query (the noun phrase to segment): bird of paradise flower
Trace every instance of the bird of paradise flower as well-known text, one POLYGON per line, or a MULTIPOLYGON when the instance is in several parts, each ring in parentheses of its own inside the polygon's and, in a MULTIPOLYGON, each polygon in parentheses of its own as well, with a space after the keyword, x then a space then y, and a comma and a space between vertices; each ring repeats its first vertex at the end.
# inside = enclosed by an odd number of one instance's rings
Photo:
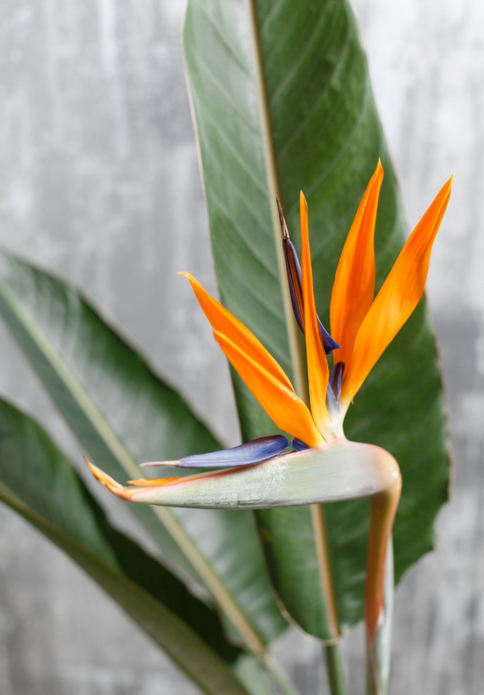
POLYGON ((279 429, 291 435, 291 442, 282 434, 264 437, 227 450, 184 457, 178 461, 152 462, 143 465, 189 468, 224 468, 187 477, 133 480, 128 488, 119 484, 94 465, 88 462, 94 477, 118 497, 137 503, 208 508, 261 508, 315 504, 367 496, 372 497, 365 597, 365 620, 371 658, 383 609, 385 560, 401 489, 401 477, 397 462, 389 453, 377 446, 350 442, 344 437, 343 422, 348 408, 373 366, 415 309, 424 291, 432 247, 448 203, 452 179, 444 185, 408 239, 380 290, 374 299, 375 279, 374 233, 379 194, 383 178, 383 168, 379 162, 357 210, 338 264, 330 304, 331 336, 323 327, 316 313, 308 232, 308 210, 305 196, 300 193, 301 266, 279 205, 284 252, 291 299, 296 320, 305 336, 309 393, 309 407, 296 393, 287 375, 255 336, 224 307, 207 293, 194 277, 185 273, 212 328, 216 340, 234 368, 279 429), (333 357, 333 366, 330 372, 327 357, 330 352, 333 357), (283 453, 290 445, 292 453, 283 453))

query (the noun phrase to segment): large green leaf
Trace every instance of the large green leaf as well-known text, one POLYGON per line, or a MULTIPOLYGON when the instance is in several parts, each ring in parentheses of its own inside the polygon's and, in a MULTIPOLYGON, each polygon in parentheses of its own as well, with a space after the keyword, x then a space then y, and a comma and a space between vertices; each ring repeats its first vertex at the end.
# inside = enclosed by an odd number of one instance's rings
MULTIPOLYGON (((385 170, 376 230, 377 286, 381 284, 403 244, 406 232, 398 190, 373 99, 366 61, 349 1, 345 0, 302 2, 298 0, 189 0, 184 32, 184 44, 191 97, 199 141, 216 271, 223 303, 252 330, 301 389, 303 368, 294 322, 288 309, 285 273, 281 259, 278 223, 274 203, 276 193, 281 198, 293 240, 298 244, 298 196, 301 188, 308 199, 315 291, 319 314, 327 324, 331 288, 340 252, 358 204, 380 156, 385 170)), ((394 531, 396 578, 433 545, 433 519, 447 496, 449 469, 440 378, 434 342, 424 301, 378 363, 350 410, 345 429, 348 438, 381 445, 393 454, 403 470, 403 494, 394 531)), ((327 607, 321 593, 321 556, 317 552, 313 508, 263 510, 256 514, 274 585, 291 614, 307 631, 324 639, 331 636, 327 607)), ((365 500, 326 505, 324 509, 338 620, 344 630, 362 617, 369 504, 365 500)), ((275 428, 237 376, 233 378, 244 437, 248 439, 275 432, 275 428)))
POLYGON ((240 651, 227 643, 217 614, 189 592, 182 582, 136 544, 111 526, 101 508, 89 492, 70 463, 35 422, 4 401, 0 399, 0 500, 20 514, 73 559, 154 639, 204 692, 216 695, 247 694, 230 667, 240 655, 240 651))
MULTIPOLYGON (((109 328, 73 287, 7 254, 0 255, 0 314, 60 410, 90 457, 118 479, 141 476, 136 462, 161 458, 174 459, 182 455, 221 448, 206 427, 194 416, 180 396, 154 375, 139 355, 109 328)), ((277 636, 286 625, 272 596, 252 517, 248 512, 153 509, 149 507, 132 506, 170 562, 202 580, 246 644, 259 653, 264 651, 264 644, 277 636)))

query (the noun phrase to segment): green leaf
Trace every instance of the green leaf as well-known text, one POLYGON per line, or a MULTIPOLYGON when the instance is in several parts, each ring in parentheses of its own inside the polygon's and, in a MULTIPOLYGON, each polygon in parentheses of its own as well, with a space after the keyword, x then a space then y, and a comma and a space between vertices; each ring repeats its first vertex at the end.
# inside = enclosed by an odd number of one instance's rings
MULTIPOLYGON (((139 355, 107 326, 75 289, 57 279, 7 254, 0 255, 0 314, 66 420, 91 458, 107 469, 111 475, 123 479, 142 476, 136 462, 162 458, 171 458, 221 448, 208 430, 193 414, 178 394, 154 375, 139 355)), ((260 654, 264 651, 264 644, 278 636, 286 625, 272 596, 252 517, 249 513, 216 511, 153 509, 136 505, 132 507, 170 562, 201 579, 247 645, 260 654)))
MULTIPOLYGON (((402 246, 407 232, 397 186, 370 87, 367 65, 354 16, 348 0, 322 0, 305 4, 297 0, 189 0, 184 36, 187 71, 200 148, 215 264, 222 301, 263 343, 302 392, 305 386, 299 341, 287 298, 285 271, 281 258, 279 226, 273 198, 280 196, 293 240, 298 245, 298 199, 301 188, 308 199, 310 232, 316 300, 320 316, 326 325, 332 284, 340 254, 354 214, 380 156, 385 170, 376 230, 377 286, 381 285, 402 246)), ((348 414, 345 430, 350 439, 378 444, 392 453, 402 467, 403 493, 394 532, 396 578, 433 545, 433 519, 447 497, 449 469, 441 384, 435 346, 424 301, 375 367, 348 414)), ((321 559, 318 555, 314 509, 296 508, 256 512, 275 589, 294 618, 310 633, 324 639, 332 637, 330 618, 321 590, 321 559)), ((368 521, 367 500, 325 505, 324 514, 339 626, 346 629, 362 618, 368 521)), ((233 380, 245 440, 274 433, 276 429, 237 376, 233 380)))
POLYGON ((111 526, 101 508, 89 492, 70 463, 56 447, 39 425, 9 404, 0 399, 0 500, 15 510, 78 563, 177 664, 204 692, 219 695, 247 694, 230 667, 240 655, 240 651, 227 643, 217 614, 189 592, 182 582, 136 544, 111 526))

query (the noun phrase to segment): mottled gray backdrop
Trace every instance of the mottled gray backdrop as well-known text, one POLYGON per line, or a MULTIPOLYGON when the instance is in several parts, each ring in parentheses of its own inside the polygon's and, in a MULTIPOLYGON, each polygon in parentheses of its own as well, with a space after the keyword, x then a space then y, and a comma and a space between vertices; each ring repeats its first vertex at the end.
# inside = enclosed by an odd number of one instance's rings
MULTIPOLYGON (((236 444, 238 435, 227 369, 185 281, 174 271, 188 269, 214 292, 207 227, 183 74, 180 34, 185 0, 2 0, 0 14, 0 243, 72 281, 81 288, 173 384, 177 386, 224 440, 236 444)), ((377 100, 401 184, 409 222, 414 225, 446 178, 455 171, 454 191, 432 258, 428 294, 439 334, 446 375, 456 456, 456 478, 453 500, 439 517, 440 546, 408 575, 397 594, 391 695, 484 695, 484 480, 483 455, 484 393, 484 241, 481 192, 484 182, 484 5, 478 0, 357 0, 377 100)), ((68 559, 8 510, 0 508, 0 694, 5 695, 193 695, 197 692, 131 623, 68 559)), ((46 424, 68 452, 79 459, 81 452, 42 393, 36 380, 1 330, 0 392, 46 424)), ((318 645, 293 631, 277 648, 304 695, 326 692, 318 645)), ((351 695, 362 695, 361 630, 357 630, 345 644, 351 695)), ((128 519, 117 513, 118 523, 126 525, 128 519)))

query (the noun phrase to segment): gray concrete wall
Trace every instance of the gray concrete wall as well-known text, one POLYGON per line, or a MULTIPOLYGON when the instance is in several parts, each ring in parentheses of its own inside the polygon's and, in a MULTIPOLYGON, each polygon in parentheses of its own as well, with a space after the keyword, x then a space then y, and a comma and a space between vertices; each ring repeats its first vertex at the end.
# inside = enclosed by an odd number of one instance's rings
MULTIPOLYGON (((211 290, 215 287, 208 243, 208 234, 183 76, 180 33, 185 0, 3 0, 0 13, 0 244, 74 281, 188 398, 227 442, 236 443, 237 431, 226 367, 187 286, 174 271, 189 268, 211 290)), ((484 419, 484 236, 482 226, 484 58, 484 10, 479 0, 406 0, 357 0, 377 101, 400 178, 409 221, 413 226, 450 172, 456 175, 451 202, 432 259, 428 296, 440 334, 456 453, 455 498, 439 517, 440 547, 411 572, 397 593, 392 695, 482 695, 484 677, 484 513, 483 429, 484 419)), ((0 692, 4 695, 189 695, 196 692, 134 626, 70 562, 9 511, 0 508, 0 692)), ((68 452, 79 458, 80 451, 1 328, 0 392, 46 424, 68 452)), ((309 695, 326 692, 318 645, 293 632, 277 647, 303 692, 309 695)), ((346 643, 351 695, 361 694, 361 631, 356 631, 346 643)))

